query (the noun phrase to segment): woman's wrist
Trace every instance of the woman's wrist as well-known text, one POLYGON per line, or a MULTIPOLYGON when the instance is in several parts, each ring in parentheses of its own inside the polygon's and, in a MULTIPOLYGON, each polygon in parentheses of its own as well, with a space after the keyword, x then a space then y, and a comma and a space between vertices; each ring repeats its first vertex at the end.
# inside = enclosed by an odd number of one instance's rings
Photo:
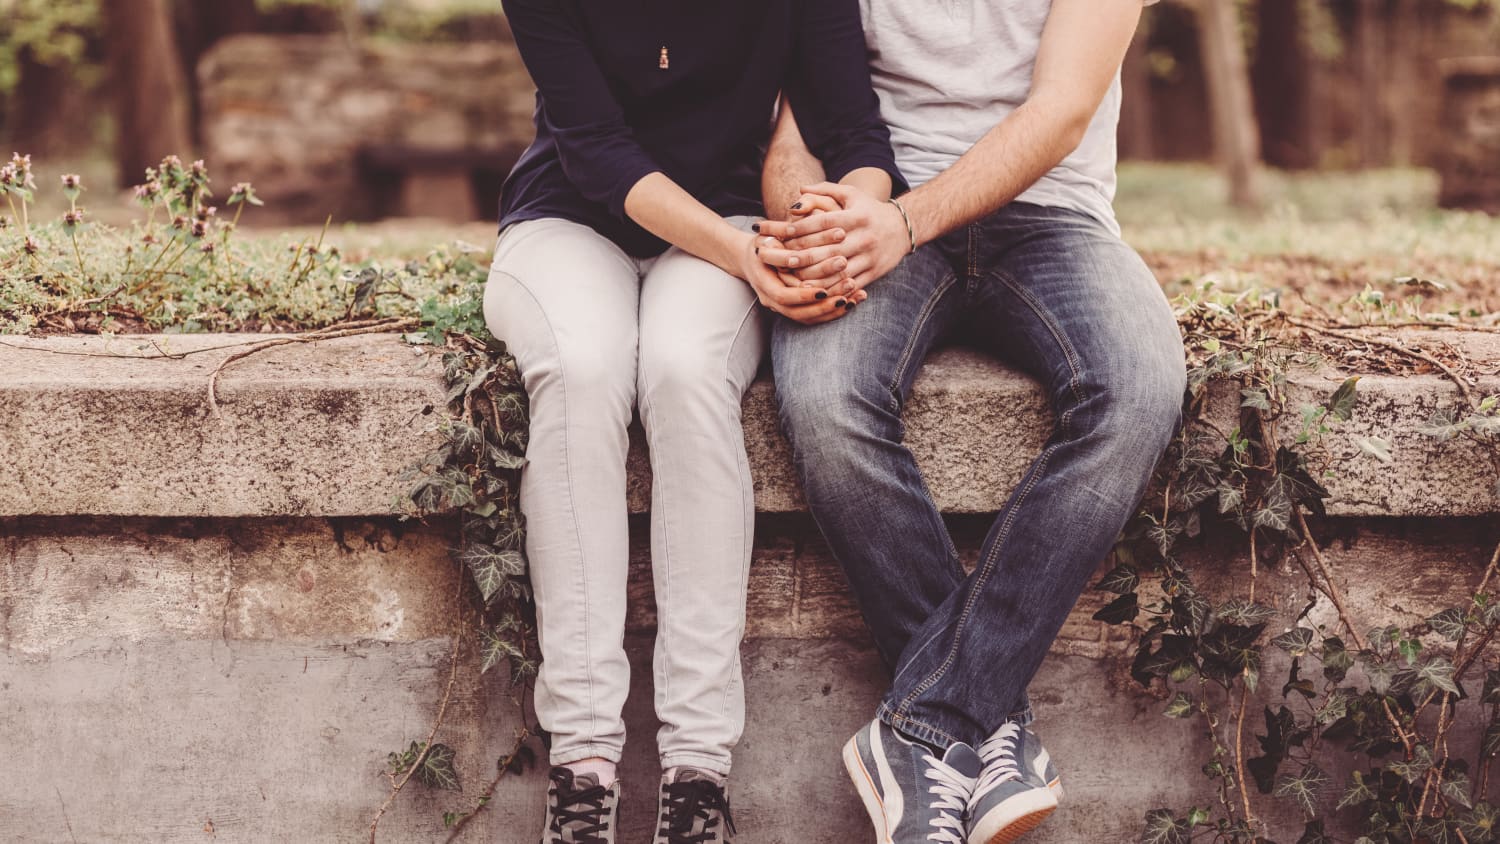
POLYGON ((744 276, 743 260, 746 253, 753 250, 755 235, 727 223, 717 232, 715 254, 707 258, 722 270, 743 280, 744 276))

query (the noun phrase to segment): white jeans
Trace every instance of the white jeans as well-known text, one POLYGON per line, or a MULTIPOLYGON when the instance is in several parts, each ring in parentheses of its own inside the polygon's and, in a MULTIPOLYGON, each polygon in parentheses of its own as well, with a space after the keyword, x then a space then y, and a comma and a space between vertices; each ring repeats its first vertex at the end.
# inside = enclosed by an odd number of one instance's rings
MULTIPOLYGON (((652 463, 651 546, 658 619, 654 667, 656 713, 663 724, 657 740, 663 766, 690 765, 726 773, 744 725, 744 697, 739 656, 753 531, 753 493, 741 426, 740 403, 758 368, 766 345, 761 313, 750 285, 675 247, 656 259, 634 259, 586 226, 548 218, 514 224, 502 233, 485 293, 484 310, 489 329, 515 356, 531 402, 531 431, 520 495, 528 526, 527 548, 538 609, 542 658, 535 699, 540 725, 552 735, 551 763, 561 765, 596 756, 619 762, 626 735, 621 713, 629 687, 629 666, 623 646, 629 557, 626 488, 627 427, 638 404, 652 463)), ((749 218, 730 221, 748 228, 749 218)))

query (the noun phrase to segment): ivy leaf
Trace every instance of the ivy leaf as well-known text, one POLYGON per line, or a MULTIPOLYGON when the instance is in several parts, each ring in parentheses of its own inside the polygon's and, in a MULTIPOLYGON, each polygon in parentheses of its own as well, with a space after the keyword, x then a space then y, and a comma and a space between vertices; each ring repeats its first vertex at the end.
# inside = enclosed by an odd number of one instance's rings
POLYGON ((1349 784, 1334 811, 1339 811, 1352 806, 1357 806, 1377 799, 1377 794, 1366 781, 1363 772, 1357 770, 1350 773, 1349 784))
POLYGON ((1389 441, 1383 438, 1374 436, 1356 438, 1354 442, 1361 451, 1374 457, 1384 464, 1390 464, 1394 462, 1389 441))
POLYGON ((1207 825, 1211 819, 1211 813, 1207 808, 1201 807, 1192 807, 1189 811, 1186 821, 1190 828, 1201 825, 1207 825))
POLYGON ((1434 632, 1450 641, 1456 641, 1463 635, 1467 628, 1467 620, 1463 611, 1456 608, 1450 608, 1425 619, 1434 632))
POLYGON ((1279 635, 1272 639, 1272 644, 1286 651, 1294 657, 1305 656, 1313 641, 1314 631, 1305 627, 1298 627, 1279 635))
POLYGON ((1165 717, 1178 719, 1191 717, 1196 711, 1196 704, 1194 698, 1190 695, 1179 691, 1173 697, 1162 712, 1165 717))
POLYGON ((1349 698, 1347 694, 1342 691, 1337 690, 1329 694, 1324 704, 1315 714, 1315 721, 1321 725, 1329 725, 1347 716, 1348 710, 1349 698))
POLYGON ((1316 696, 1316 691, 1312 682, 1301 678, 1300 673, 1300 659, 1293 658, 1289 671, 1288 681, 1283 687, 1282 691, 1283 697, 1287 697, 1293 690, 1310 700, 1316 696))
POLYGON ((1489 669, 1486 673, 1481 699, 1483 704, 1494 704, 1500 701, 1500 669, 1489 669))
POLYGON ((1272 408, 1265 391, 1261 390, 1243 389, 1241 392, 1242 399, 1241 408, 1251 408, 1266 412, 1270 412, 1272 408))
POLYGON ((1360 377, 1355 376, 1347 379, 1334 393, 1329 400, 1326 406, 1331 414, 1340 421, 1347 421, 1351 419, 1358 400, 1357 387, 1360 377))
POLYGON ((1122 564, 1109 571, 1094 587, 1098 590, 1124 595, 1135 591, 1140 582, 1139 574, 1134 567, 1122 564))
POLYGON ((1470 782, 1466 774, 1457 771, 1449 770, 1445 772, 1441 786, 1441 793, 1453 802, 1469 809, 1473 805, 1469 796, 1470 782))
POLYGON ((1132 592, 1119 597, 1093 615, 1093 619, 1110 624, 1127 624, 1133 622, 1139 613, 1138 596, 1132 592))
POLYGON ((1227 485, 1222 485, 1217 488, 1218 498, 1218 512, 1223 515, 1239 509, 1243 502, 1243 493, 1241 489, 1227 485))
POLYGON ((1336 637, 1329 637, 1324 640, 1322 657, 1323 671, 1325 678, 1334 683, 1342 682, 1347 675, 1348 671, 1354 664, 1354 658, 1346 648, 1342 640, 1336 637))
POLYGON ((1253 514, 1251 521, 1252 526, 1282 533, 1290 531, 1292 512, 1292 502, 1286 495, 1276 495, 1267 499, 1264 506, 1253 514))
POLYGON ((506 449, 490 446, 489 451, 490 462, 498 470, 519 470, 525 467, 528 462, 525 456, 506 449))
POLYGON ((1384 695, 1390 690, 1393 683, 1394 675, 1394 668, 1379 657, 1369 654, 1361 654, 1359 660, 1372 691, 1378 695, 1384 695))
POLYGON ((1313 820, 1307 822, 1303 834, 1298 840, 1297 844, 1337 844, 1334 840, 1326 835, 1323 820, 1313 820))
POLYGON ((489 545, 477 542, 466 545, 460 555, 460 559, 470 570, 485 602, 489 602, 505 585, 510 578, 519 576, 524 573, 524 557, 519 550, 501 550, 489 545))
POLYGON ((1459 829, 1470 844, 1488 844, 1495 841, 1497 827, 1500 827, 1500 810, 1485 802, 1480 802, 1461 818, 1458 823, 1459 829))
POLYGON ((1445 819, 1437 818, 1428 820, 1418 825, 1417 832, 1420 840, 1426 844, 1461 844, 1456 832, 1456 825, 1450 823, 1445 819))
POLYGON ((1146 535, 1154 544, 1163 557, 1168 556, 1182 527, 1174 518, 1165 524, 1153 521, 1146 531, 1146 535))
POLYGON ((1171 601, 1172 623, 1181 629, 1195 635, 1200 635, 1206 630, 1213 615, 1212 606, 1206 598, 1189 585, 1182 589, 1171 601))
POLYGON ((1239 600, 1232 600, 1220 606, 1216 612, 1216 616, 1222 621, 1229 623, 1246 625, 1269 621, 1276 616, 1276 611, 1272 608, 1261 603, 1239 600))
POLYGON ((1141 844, 1187 844, 1190 838, 1191 829, 1185 820, 1177 819, 1172 811, 1167 809, 1156 809, 1148 812, 1146 816, 1146 827, 1140 840, 1141 844))
POLYGON ((1481 749, 1482 753, 1485 757, 1493 757, 1500 752, 1500 721, 1491 721, 1487 726, 1483 737, 1481 749))
POLYGON ((454 765, 455 754, 453 749, 443 744, 434 744, 422 760, 415 773, 415 777, 424 785, 430 788, 442 790, 462 791, 454 765))
POLYGON ((1432 759, 1430 751, 1425 745, 1418 745, 1414 750, 1412 760, 1399 760, 1389 764, 1388 769, 1399 776, 1408 783, 1412 784, 1425 775, 1432 766, 1432 759))
POLYGON ((1422 666, 1418 673, 1420 679, 1442 691, 1451 694, 1459 694, 1460 690, 1453 677, 1455 667, 1445 657, 1434 657, 1422 666))
POLYGON ((1277 783, 1274 796, 1294 799, 1308 815, 1315 815, 1319 793, 1329 782, 1328 776, 1315 766, 1308 764, 1295 776, 1283 776, 1277 783))
POLYGON ((1223 624, 1202 638, 1202 669, 1205 676, 1226 684, 1241 673, 1258 670, 1260 665, 1260 651, 1256 643, 1264 629, 1264 624, 1246 627, 1237 625, 1223 624))
POLYGON ((1413 638, 1411 639, 1404 639, 1398 643, 1398 651, 1404 658, 1408 666, 1414 664, 1423 647, 1419 640, 1413 638))
POLYGON ((484 674, 503 660, 524 655, 513 641, 486 627, 480 631, 480 649, 482 660, 480 673, 484 674))

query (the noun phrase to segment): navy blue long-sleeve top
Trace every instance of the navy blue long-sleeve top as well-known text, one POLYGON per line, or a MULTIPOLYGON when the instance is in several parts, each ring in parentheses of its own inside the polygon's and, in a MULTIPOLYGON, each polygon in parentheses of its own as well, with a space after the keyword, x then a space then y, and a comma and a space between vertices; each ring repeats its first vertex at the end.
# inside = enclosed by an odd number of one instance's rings
POLYGON ((501 199, 501 227, 524 220, 555 217, 588 225, 637 258, 659 255, 668 245, 626 217, 625 197, 641 178, 660 171, 721 216, 762 215, 760 171, 777 96, 784 91, 795 111, 803 137, 833 181, 865 166, 884 170, 901 182, 871 81, 857 0, 502 0, 515 40, 537 88, 536 137, 508 177, 501 199))

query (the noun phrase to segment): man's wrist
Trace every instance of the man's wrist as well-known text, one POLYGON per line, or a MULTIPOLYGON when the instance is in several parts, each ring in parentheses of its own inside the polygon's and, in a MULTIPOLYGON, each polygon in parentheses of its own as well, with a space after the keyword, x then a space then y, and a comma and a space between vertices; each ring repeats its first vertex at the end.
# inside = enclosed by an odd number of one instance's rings
POLYGON ((938 224, 932 219, 926 199, 926 193, 918 189, 907 193, 898 198, 910 222, 914 241, 918 248, 941 236, 942 232, 938 224))
POLYGON ((895 208, 899 214, 907 236, 908 254, 916 253, 918 247, 917 238, 912 219, 901 201, 896 198, 888 198, 887 203, 895 208))

